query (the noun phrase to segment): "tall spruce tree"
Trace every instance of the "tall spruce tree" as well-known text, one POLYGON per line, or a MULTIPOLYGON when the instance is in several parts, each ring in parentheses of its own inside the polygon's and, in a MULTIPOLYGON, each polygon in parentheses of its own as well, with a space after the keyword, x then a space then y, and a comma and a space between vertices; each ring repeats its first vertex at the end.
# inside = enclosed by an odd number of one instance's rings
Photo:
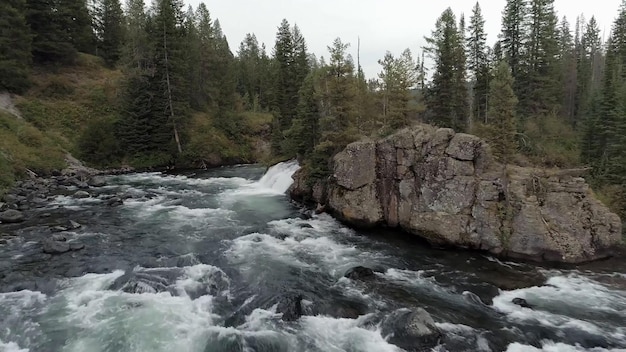
POLYGON ((488 138, 490 144, 495 155, 506 162, 516 151, 516 128, 517 124, 516 115, 516 109, 517 99, 513 90, 513 79, 509 66, 505 61, 501 61, 496 67, 493 74, 493 78, 490 84, 490 103, 487 115, 487 123, 490 128, 491 135, 488 138))
POLYGON ((100 0, 96 7, 95 25, 97 40, 97 54, 103 58, 106 64, 112 67, 118 62, 121 57, 122 47, 124 43, 124 15, 119 0, 100 0))
POLYGON ((166 151, 171 149, 172 137, 179 154, 183 152, 179 126, 183 125, 188 114, 188 83, 186 73, 186 65, 184 49, 184 16, 182 12, 182 0, 158 0, 155 7, 154 29, 151 34, 155 49, 155 67, 153 79, 156 88, 155 113, 153 118, 161 123, 163 130, 170 130, 169 137, 156 142, 160 150, 166 151))
POLYGON ((523 51, 526 35, 526 28, 525 24, 528 16, 528 9, 527 0, 507 0, 502 17, 502 30, 500 36, 500 45, 503 55, 511 68, 514 79, 520 78, 523 62, 524 51, 523 51))
POLYGON ((33 35, 32 48, 33 61, 38 64, 65 64, 72 63, 76 57, 77 51, 72 42, 71 36, 65 25, 67 20, 63 18, 63 12, 59 9, 56 1, 52 0, 27 0, 27 9, 26 16, 27 22, 31 29, 33 35))
POLYGON ((468 28, 467 46, 468 68, 472 75, 473 89, 472 114, 474 119, 481 121, 486 120, 487 98, 489 89, 490 73, 489 65, 488 50, 486 43, 486 34, 484 28, 485 23, 479 3, 477 2, 472 10, 472 14, 468 28))
POLYGON ((558 64, 560 67, 560 75, 559 79, 561 88, 561 116, 573 126, 577 126, 575 118, 577 82, 576 50, 573 36, 570 29, 570 24, 564 16, 559 26, 559 36, 558 34, 559 48, 558 64))
POLYGON ((22 93, 30 86, 29 76, 29 72, 31 61, 31 45, 32 39, 30 31, 25 19, 26 3, 24 0, 5 0, 0 5, 0 49, 0 82, 0 91, 7 91, 15 93, 22 93))
POLYGON ((284 131, 291 127, 292 121, 296 113, 298 105, 298 93, 310 69, 308 61, 308 57, 305 40, 298 28, 294 26, 293 30, 286 19, 284 19, 278 29, 274 51, 274 60, 276 67, 275 75, 274 96, 275 100, 274 105, 275 120, 272 130, 272 148, 276 154, 284 154, 280 147, 283 145, 284 131))
POLYGON ((424 49, 435 62, 435 71, 432 78, 432 82, 427 94, 427 104, 432 114, 431 121, 439 125, 452 128, 458 131, 464 131, 467 126, 467 118, 469 114, 467 92, 465 77, 465 61, 464 48, 462 44, 462 34, 458 30, 454 12, 449 8, 442 13, 436 23, 436 29, 432 32, 432 36, 426 39, 429 46, 424 49))
POLYGON ((520 111, 527 116, 539 116, 558 111, 561 100, 561 89, 559 83, 559 67, 558 60, 559 52, 557 22, 558 23, 553 4, 554 0, 530 0, 530 7, 527 34, 528 36, 524 46, 526 57, 524 73, 521 77, 516 77, 520 88, 517 94, 520 101, 520 111))

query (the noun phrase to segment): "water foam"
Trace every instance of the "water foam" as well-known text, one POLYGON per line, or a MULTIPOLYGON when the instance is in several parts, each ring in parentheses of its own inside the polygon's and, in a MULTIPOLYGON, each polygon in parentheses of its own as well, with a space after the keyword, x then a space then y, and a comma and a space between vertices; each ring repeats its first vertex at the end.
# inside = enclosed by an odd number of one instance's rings
POLYGON ((265 188, 273 190, 279 193, 285 193, 294 181, 292 176, 300 167, 297 161, 290 161, 286 162, 281 162, 269 168, 263 177, 258 182, 258 184, 265 188))
POLYGON ((562 343, 557 343, 550 341, 544 341, 541 348, 534 347, 534 346, 517 343, 510 344, 505 352, 625 352, 626 349, 620 348, 613 349, 597 348, 587 349, 580 346, 575 346, 562 343))
POLYGON ((503 291, 493 299, 493 307, 500 312, 505 313, 508 319, 519 322, 537 323, 547 327, 559 329, 572 329, 599 336, 605 336, 620 342, 626 344, 626 326, 614 326, 605 322, 607 314, 626 321, 626 296, 624 292, 611 289, 586 277, 574 273, 567 276, 557 276, 549 278, 545 286, 535 287, 509 291, 503 291), (524 298, 534 309, 524 308, 512 303, 513 298, 524 298))

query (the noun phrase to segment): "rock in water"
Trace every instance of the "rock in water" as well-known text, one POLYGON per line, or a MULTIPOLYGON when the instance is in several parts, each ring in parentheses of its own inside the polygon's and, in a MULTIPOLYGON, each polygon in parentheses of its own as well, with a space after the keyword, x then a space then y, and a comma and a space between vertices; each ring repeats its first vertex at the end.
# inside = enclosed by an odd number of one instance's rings
POLYGON ((61 254, 70 251, 70 244, 67 242, 63 241, 56 241, 52 239, 47 239, 43 241, 43 252, 49 254, 61 254))
POLYGON ((85 245, 81 243, 72 242, 71 244, 70 242, 70 250, 75 251, 81 250, 85 248, 85 245))
POLYGON ((113 197, 107 200, 107 205, 113 207, 123 205, 123 200, 120 198, 116 196, 117 197, 113 197))
POLYGON ((391 343, 407 351, 430 351, 431 348, 437 345, 442 337, 442 333, 437 327, 430 314, 422 308, 412 309, 399 309, 390 314, 385 320, 382 325, 382 335, 391 343))
POLYGON ((302 304, 303 296, 301 295, 287 295, 282 297, 277 307, 277 312, 282 314, 281 320, 285 321, 294 321, 299 319, 303 314, 302 304))
POLYGON ((94 187, 101 187, 106 186, 106 181, 104 177, 98 176, 94 176, 88 181, 88 185, 94 187))
POLYGON ((22 222, 26 219, 25 218, 22 212, 17 210, 11 209, 10 209, 0 213, 0 222, 5 223, 17 223, 22 222))
POLYGON ((352 280, 364 280, 373 278, 375 275, 373 270, 372 269, 361 266, 357 266, 348 270, 343 276, 352 280))
POLYGON ((577 263, 605 258, 612 255, 622 241, 620 218, 599 201, 581 175, 581 170, 561 170, 505 165, 494 160, 489 145, 478 137, 424 124, 418 124, 376 141, 370 140, 351 143, 333 158, 332 175, 325 183, 310 183, 305 168, 295 172, 290 194, 294 199, 306 201, 326 208, 330 214, 355 227, 369 227, 379 225, 402 229, 409 233, 422 237, 434 245, 476 249, 488 251, 499 256, 540 261, 553 261, 577 263))
POLYGON ((525 308, 529 308, 531 309, 533 308, 525 299, 521 298, 514 298, 512 301, 512 303, 525 308))
POLYGON ((82 190, 80 191, 75 192, 73 196, 80 199, 89 198, 90 196, 89 192, 83 191, 82 190))

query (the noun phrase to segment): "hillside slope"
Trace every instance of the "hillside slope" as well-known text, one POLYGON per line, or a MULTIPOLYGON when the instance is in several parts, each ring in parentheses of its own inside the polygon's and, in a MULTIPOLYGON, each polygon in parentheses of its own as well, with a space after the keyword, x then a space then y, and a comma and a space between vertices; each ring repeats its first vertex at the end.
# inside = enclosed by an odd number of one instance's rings
MULTIPOLYGON (((75 65, 58 68, 46 67, 35 69, 32 76, 33 86, 24 95, 11 97, 12 101, 4 105, 14 105, 15 109, 0 111, 0 190, 5 189, 29 170, 42 174, 64 167, 64 154, 68 152, 94 166, 102 168, 124 166, 143 168, 163 166, 164 162, 157 157, 137 159, 127 156, 120 150, 115 134, 118 122, 126 117, 120 108, 119 99, 122 90, 123 76, 122 71, 107 68, 100 58, 81 53, 75 65)), ((230 117, 228 126, 217 126, 211 112, 191 112, 191 117, 183 132, 185 137, 183 153, 173 161, 168 161, 168 165, 174 164, 178 167, 210 167, 233 163, 254 162, 262 160, 268 156, 271 115, 262 113, 240 112, 230 117)))

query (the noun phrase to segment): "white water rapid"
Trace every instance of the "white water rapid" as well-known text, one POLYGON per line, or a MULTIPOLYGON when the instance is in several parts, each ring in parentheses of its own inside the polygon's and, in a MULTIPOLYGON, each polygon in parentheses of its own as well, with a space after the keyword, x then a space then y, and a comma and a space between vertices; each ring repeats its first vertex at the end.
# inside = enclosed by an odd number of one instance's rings
POLYGON ((280 193, 285 193, 293 183, 292 176, 300 167, 296 160, 290 160, 292 161, 281 162, 269 168, 263 177, 257 182, 262 186, 268 188, 280 193))

